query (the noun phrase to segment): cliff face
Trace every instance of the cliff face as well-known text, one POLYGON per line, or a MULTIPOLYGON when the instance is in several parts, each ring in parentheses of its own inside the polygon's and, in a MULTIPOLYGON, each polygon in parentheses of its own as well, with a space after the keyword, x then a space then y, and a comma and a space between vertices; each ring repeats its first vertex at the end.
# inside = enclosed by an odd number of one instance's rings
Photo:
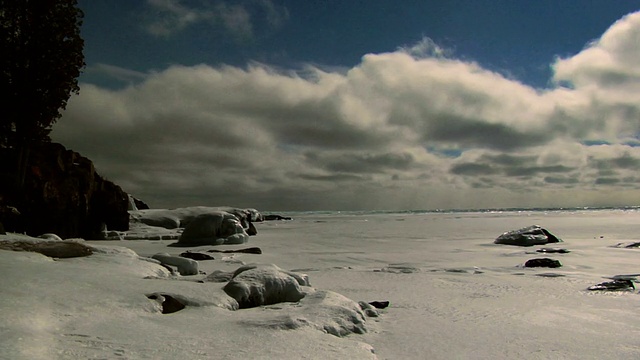
POLYGON ((14 224, 4 224, 7 231, 19 231, 35 236, 45 233, 55 233, 62 238, 79 237, 87 239, 99 239, 104 225, 110 230, 127 231, 129 226, 128 203, 128 195, 118 186, 110 181, 103 179, 95 170, 93 163, 87 158, 56 143, 47 143, 31 150, 24 186, 24 196, 15 204, 8 204, 16 207, 20 213, 19 220, 14 224))

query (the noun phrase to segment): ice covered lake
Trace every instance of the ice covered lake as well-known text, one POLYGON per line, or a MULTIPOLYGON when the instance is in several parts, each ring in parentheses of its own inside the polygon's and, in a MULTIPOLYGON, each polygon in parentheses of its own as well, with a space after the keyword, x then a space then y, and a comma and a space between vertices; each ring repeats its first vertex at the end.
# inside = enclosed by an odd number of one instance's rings
POLYGON ((640 273, 640 249, 614 246, 640 241, 640 212, 636 209, 598 210, 425 213, 295 213, 292 221, 273 221, 256 224, 258 235, 251 237, 248 244, 186 248, 167 247, 173 240, 88 241, 105 251, 85 258, 53 260, 35 253, 0 251, 2 273, 0 307, 0 359, 74 359, 78 358, 131 359, 348 359, 640 359, 640 296, 637 290, 606 292, 587 291, 588 286, 607 281, 607 277, 640 273), (390 307, 379 311, 380 316, 366 318, 365 332, 336 337, 313 325, 336 315, 329 307, 316 307, 311 303, 290 303, 231 311, 223 307, 226 301, 218 283, 197 283, 184 276, 172 280, 147 278, 155 272, 151 263, 137 261, 120 247, 131 249, 142 257, 164 252, 175 254, 188 250, 231 249, 250 246, 261 247, 263 254, 211 254, 217 259, 199 262, 202 272, 232 271, 245 263, 275 264, 281 268, 308 275, 312 288, 337 293, 355 301, 390 301, 390 307), (565 248, 570 253, 542 254, 535 252, 541 246, 519 247, 492 243, 503 232, 536 224, 544 227, 564 241, 550 246, 565 248), (144 295, 155 292, 174 293, 203 302, 172 314, 160 314, 155 303, 144 295), (526 260, 543 257, 558 259, 564 266, 557 268, 523 268, 526 260))

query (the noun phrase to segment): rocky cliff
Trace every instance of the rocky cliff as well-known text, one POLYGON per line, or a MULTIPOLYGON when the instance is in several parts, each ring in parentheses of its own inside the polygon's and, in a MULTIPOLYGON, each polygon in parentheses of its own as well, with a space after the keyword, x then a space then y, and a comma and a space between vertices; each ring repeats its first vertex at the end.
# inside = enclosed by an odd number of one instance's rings
POLYGON ((35 237, 44 233, 54 233, 63 238, 79 237, 87 239, 95 239, 100 237, 105 226, 110 230, 127 231, 129 226, 128 203, 128 195, 117 185, 101 177, 96 171, 92 162, 78 153, 67 149, 59 143, 47 143, 31 150, 26 174, 23 193, 19 196, 15 194, 0 194, 5 200, 5 205, 14 206, 20 213, 18 219, 13 219, 8 224, 5 218, 4 226, 7 231, 24 232, 35 237))

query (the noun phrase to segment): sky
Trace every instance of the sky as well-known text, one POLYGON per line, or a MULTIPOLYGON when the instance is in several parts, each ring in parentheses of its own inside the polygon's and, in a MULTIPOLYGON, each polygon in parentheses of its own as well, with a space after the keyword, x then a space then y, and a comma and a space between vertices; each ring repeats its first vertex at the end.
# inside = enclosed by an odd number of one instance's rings
POLYGON ((410 210, 640 205, 640 0, 554 1, 546 0, 354 1, 238 0, 203 1, 153 0, 142 1, 78 0, 85 15, 82 31, 86 66, 80 78, 80 95, 73 95, 52 133, 52 139, 92 159, 99 173, 156 209, 201 205, 251 207, 266 211, 342 210, 410 210))

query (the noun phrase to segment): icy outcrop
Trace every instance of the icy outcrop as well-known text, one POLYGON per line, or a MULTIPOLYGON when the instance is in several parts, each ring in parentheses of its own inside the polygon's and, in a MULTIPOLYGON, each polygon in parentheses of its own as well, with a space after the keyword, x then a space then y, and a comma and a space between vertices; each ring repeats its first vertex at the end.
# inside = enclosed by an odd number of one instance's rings
POLYGON ((223 290, 230 296, 236 300, 241 308, 247 308, 284 302, 297 302, 306 295, 300 286, 309 286, 308 276, 287 271, 271 264, 269 265, 248 265, 238 268, 234 273, 231 280, 224 286, 223 290))
POLYGON ((503 233, 493 242, 496 244, 500 244, 520 246, 544 245, 544 244, 561 242, 562 240, 558 238, 545 229, 537 225, 533 225, 528 227, 503 233))
POLYGON ((176 245, 183 246, 217 245, 228 244, 242 244, 248 241, 249 236, 235 216, 229 213, 221 211, 217 211, 197 216, 187 225, 179 239, 176 245))

